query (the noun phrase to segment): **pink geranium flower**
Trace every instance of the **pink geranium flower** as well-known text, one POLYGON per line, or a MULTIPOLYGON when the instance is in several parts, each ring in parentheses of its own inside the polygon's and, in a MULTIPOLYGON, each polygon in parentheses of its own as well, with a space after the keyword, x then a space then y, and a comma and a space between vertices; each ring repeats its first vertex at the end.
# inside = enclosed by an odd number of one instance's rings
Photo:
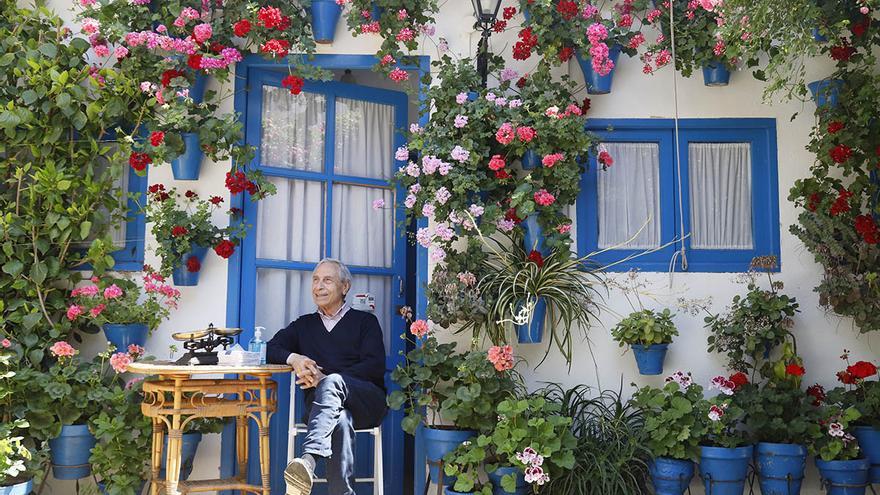
POLYGON ((545 189, 543 188, 534 193, 534 199, 537 204, 541 206, 548 206, 554 203, 556 199, 554 196, 545 189))
POLYGON ((127 368, 133 361, 131 357, 128 353, 121 352, 117 352, 110 357, 110 364, 113 369, 118 373, 124 373, 127 369, 127 368))
POLYGON ((514 365, 512 349, 510 345, 503 346, 494 346, 489 349, 487 355, 488 360, 492 363, 497 371, 506 371, 512 369, 514 365))
POLYGON ((114 299, 122 296, 124 291, 115 284, 113 284, 105 289, 103 294, 105 299, 114 299))
POLYGON ((66 316, 68 320, 73 321, 79 316, 83 313, 83 309, 81 306, 74 304, 67 309, 66 316))
POLYGON ((59 358, 66 357, 71 357, 75 355, 77 351, 69 344, 63 341, 58 341, 50 347, 50 351, 54 356, 59 358))
POLYGON ((428 323, 424 320, 419 319, 413 322, 410 328, 411 333, 417 337, 421 338, 428 334, 429 330, 428 323))

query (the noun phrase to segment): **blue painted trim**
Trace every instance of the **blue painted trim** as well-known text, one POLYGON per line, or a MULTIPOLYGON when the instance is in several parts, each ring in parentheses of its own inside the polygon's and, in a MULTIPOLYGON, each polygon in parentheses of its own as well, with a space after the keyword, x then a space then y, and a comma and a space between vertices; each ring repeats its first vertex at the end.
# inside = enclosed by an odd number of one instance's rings
MULTIPOLYGON (((679 235, 678 194, 685 194, 682 209, 686 231, 690 232, 690 220, 688 160, 688 142, 749 142, 752 146, 752 194, 753 250, 692 250, 690 237, 685 240, 688 257, 688 272, 747 272, 751 258, 761 255, 775 255, 781 262, 779 222, 778 164, 775 119, 761 118, 728 119, 679 119, 680 154, 682 161, 682 192, 677 191, 678 184, 675 178, 674 121, 670 119, 592 119, 586 129, 596 133, 606 142, 658 142, 661 147, 661 241, 665 244, 679 235)), ((590 158, 590 169, 582 176, 582 188, 578 201, 578 252, 583 255, 597 250, 598 233, 596 172, 598 168, 594 157, 590 158)), ((645 271, 667 271, 677 245, 610 268, 609 271, 624 271, 635 268, 645 271)), ((630 250, 616 250, 596 256, 597 261, 604 263, 621 259, 636 251, 630 250)), ((673 269, 681 270, 681 258, 673 269)))

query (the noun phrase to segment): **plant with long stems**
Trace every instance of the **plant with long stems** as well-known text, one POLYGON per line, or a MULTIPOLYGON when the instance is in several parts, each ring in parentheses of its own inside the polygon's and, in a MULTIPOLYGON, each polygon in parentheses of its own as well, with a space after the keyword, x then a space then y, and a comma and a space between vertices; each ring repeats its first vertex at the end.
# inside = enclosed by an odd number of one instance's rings
POLYGON ((621 346, 638 344, 643 345, 670 343, 673 337, 679 334, 672 319, 674 316, 668 308, 658 311, 645 308, 641 297, 645 284, 638 279, 638 274, 637 270, 631 270, 621 282, 613 280, 608 281, 609 287, 618 288, 633 310, 630 314, 612 328, 612 336, 621 346))

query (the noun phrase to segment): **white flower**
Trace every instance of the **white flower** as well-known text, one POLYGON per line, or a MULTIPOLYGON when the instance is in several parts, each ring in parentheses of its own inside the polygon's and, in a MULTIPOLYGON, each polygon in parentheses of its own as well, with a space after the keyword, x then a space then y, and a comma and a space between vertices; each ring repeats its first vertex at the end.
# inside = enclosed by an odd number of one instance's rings
POLYGON ((830 436, 835 437, 844 438, 846 434, 844 430, 843 431, 843 426, 839 423, 830 423, 828 432, 830 436))

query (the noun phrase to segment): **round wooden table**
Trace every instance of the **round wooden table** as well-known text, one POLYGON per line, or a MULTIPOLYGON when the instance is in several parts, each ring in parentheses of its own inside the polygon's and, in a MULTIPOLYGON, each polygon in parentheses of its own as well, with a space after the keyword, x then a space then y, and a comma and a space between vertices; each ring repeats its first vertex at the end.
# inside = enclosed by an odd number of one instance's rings
POLYGON ((271 378, 271 374, 291 372, 292 368, 286 365, 231 366, 217 365, 177 365, 169 361, 146 361, 132 363, 128 368, 129 372, 146 375, 156 375, 157 379, 145 380, 143 384, 144 400, 141 407, 144 415, 151 418, 153 427, 150 495, 158 495, 162 485, 168 495, 178 495, 182 493, 228 490, 269 495, 270 485, 269 421, 277 406, 277 385, 271 378), (196 418, 236 418, 236 444, 238 475, 232 478, 191 481, 180 481, 182 435, 187 425, 196 418), (261 481, 260 486, 247 483, 248 443, 248 418, 254 419, 258 427, 261 481), (169 433, 165 480, 159 480, 165 430, 169 433), (237 378, 192 378, 196 375, 234 374, 237 378))

